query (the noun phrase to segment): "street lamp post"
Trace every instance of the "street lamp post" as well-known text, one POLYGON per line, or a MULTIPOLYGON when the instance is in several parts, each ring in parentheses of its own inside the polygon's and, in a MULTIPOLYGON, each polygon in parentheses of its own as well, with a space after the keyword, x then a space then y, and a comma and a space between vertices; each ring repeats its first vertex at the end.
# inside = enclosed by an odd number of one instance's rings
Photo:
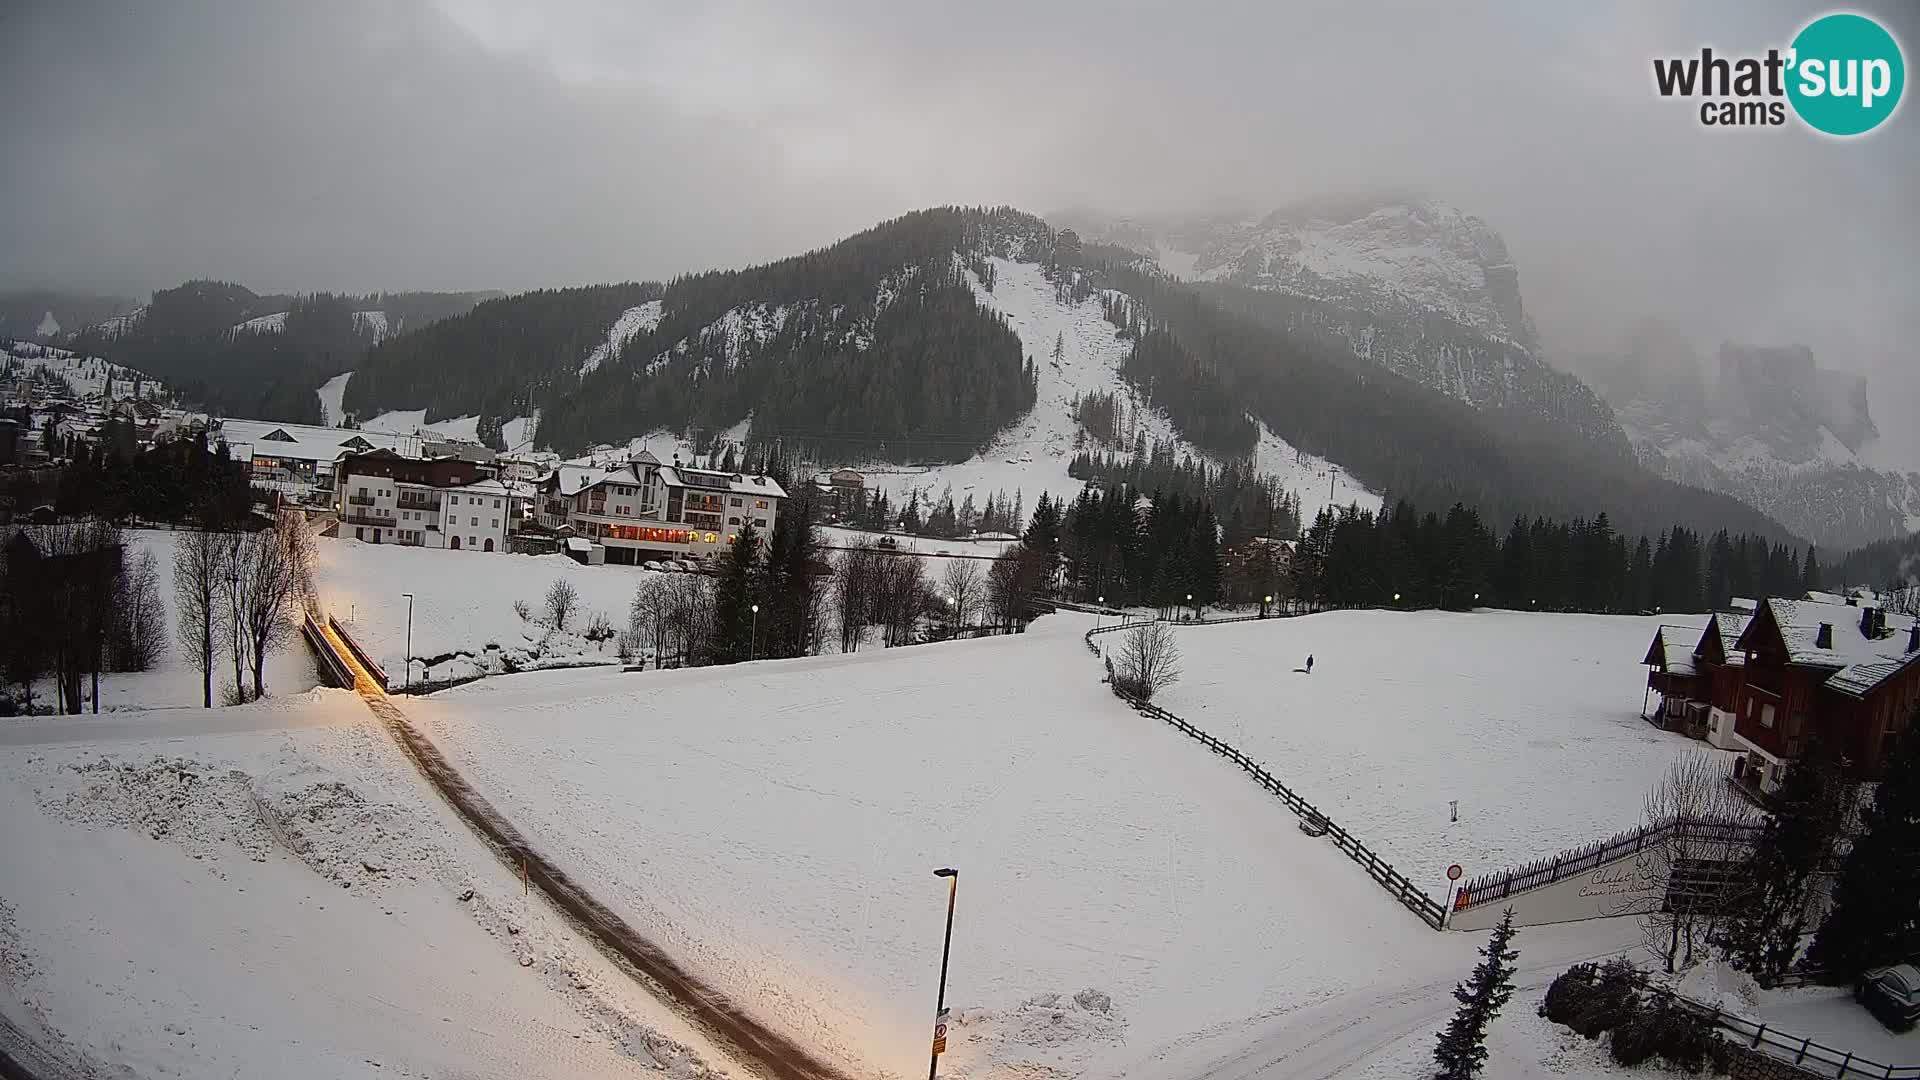
POLYGON ((761 606, 755 602, 751 607, 753 617, 750 635, 750 660, 757 658, 757 617, 761 606))
POLYGON ((1096 628, 1101 628, 1104 624, 1104 595, 1099 595, 1097 598, 1098 609, 1096 613, 1096 628))
POLYGON ((1262 597, 1261 617, 1266 619, 1268 612, 1268 608, 1272 601, 1273 597, 1269 594, 1262 597))
POLYGON ((403 679, 403 687, 410 687, 411 677, 411 627, 413 619, 413 613, 414 595, 410 592, 401 594, 408 599, 408 613, 406 637, 406 644, 405 675, 403 679))
POLYGON ((930 1058, 929 1080, 937 1080, 938 1057, 945 1047, 945 1017, 944 994, 947 976, 957 884, 958 870, 953 868, 942 868, 935 871, 936 876, 949 879, 949 898, 936 1009, 936 1030, 930 1058))
MULTIPOLYGON (((1193 597, 1190 592, 1184 595, 1188 607, 1193 607, 1193 597)), ((1198 619, 1198 612, 1196 609, 1194 618, 1195 617, 1196 622, 1198 619)))

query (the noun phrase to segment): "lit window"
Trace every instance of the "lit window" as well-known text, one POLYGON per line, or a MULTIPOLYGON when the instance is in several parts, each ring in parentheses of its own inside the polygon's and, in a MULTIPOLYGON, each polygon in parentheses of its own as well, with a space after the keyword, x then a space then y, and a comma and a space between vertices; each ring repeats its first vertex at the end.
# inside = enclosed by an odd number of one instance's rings
POLYGON ((755 503, 756 509, 768 509, 768 500, 764 499, 758 499, 755 503))

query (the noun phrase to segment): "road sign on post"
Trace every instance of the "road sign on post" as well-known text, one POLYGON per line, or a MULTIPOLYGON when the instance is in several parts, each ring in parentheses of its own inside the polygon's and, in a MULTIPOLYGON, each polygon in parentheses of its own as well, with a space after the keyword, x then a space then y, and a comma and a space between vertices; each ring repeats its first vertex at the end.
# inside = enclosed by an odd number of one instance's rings
POLYGON ((1457 881, 1463 876, 1463 867, 1459 864, 1452 864, 1447 870, 1446 874, 1448 881, 1457 881))
POLYGON ((932 1053, 937 1056, 945 1052, 947 1041, 947 1029, 949 1010, 942 1007, 936 1017, 932 1046, 932 1053))

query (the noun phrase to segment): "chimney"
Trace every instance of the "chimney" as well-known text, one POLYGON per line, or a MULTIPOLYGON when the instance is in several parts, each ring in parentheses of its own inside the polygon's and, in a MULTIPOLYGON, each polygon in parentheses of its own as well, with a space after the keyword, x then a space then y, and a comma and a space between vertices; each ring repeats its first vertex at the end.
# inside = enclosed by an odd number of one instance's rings
POLYGON ((1815 647, 1821 649, 1832 649, 1833 624, 1824 622, 1819 624, 1815 640, 1815 647))
POLYGON ((1920 620, 1917 620, 1910 628, 1908 642, 1906 652, 1913 652, 1920 651, 1920 620))
POLYGON ((1875 637, 1875 630, 1874 619, 1875 609, 1869 606, 1861 608, 1860 627, 1862 636, 1870 640, 1875 637))

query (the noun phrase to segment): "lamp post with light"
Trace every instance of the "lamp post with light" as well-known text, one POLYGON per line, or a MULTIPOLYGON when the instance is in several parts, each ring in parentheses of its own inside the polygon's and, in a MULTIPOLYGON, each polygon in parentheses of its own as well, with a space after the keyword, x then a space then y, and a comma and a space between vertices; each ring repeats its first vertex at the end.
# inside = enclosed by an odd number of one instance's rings
POLYGON ((930 1059, 929 1080, 937 1080, 938 1058, 945 1048, 946 1009, 944 1003, 944 993, 947 980, 958 873, 955 868, 942 868, 935 871, 936 877, 947 878, 949 885, 949 897, 937 999, 935 1032, 930 1059))
POLYGON ((408 601, 408 611, 406 637, 405 675, 403 679, 403 688, 409 688, 411 681, 411 628, 413 617, 414 594, 407 592, 402 594, 408 601))
POLYGON ((752 620, 750 634, 750 660, 757 659, 757 618, 760 608, 758 603, 751 604, 752 620))

